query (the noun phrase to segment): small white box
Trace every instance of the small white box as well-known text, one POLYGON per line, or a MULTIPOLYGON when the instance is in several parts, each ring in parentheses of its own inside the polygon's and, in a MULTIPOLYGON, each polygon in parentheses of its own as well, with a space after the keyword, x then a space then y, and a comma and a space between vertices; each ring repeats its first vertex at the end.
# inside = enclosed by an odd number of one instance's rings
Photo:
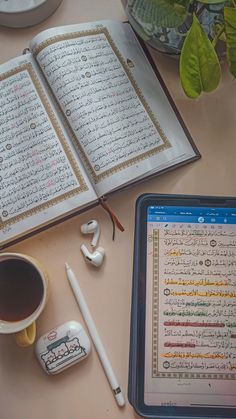
POLYGON ((91 347, 89 338, 81 324, 75 321, 69 321, 49 331, 41 337, 38 340, 35 348, 37 357, 45 372, 49 374, 56 374, 73 365, 76 363, 81 361, 87 357, 90 352, 91 347))

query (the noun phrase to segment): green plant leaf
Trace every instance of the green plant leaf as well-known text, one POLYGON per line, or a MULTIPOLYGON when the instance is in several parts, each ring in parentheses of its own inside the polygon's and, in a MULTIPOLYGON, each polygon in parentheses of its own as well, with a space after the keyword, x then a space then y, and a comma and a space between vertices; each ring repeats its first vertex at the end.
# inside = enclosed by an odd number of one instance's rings
POLYGON ((226 37, 226 50, 227 60, 229 65, 230 71, 233 75, 235 78, 236 76, 236 10, 235 8, 225 7, 224 10, 225 31, 226 37))
POLYGON ((182 24, 185 19, 187 15, 189 4, 191 0, 136 0, 132 5, 129 11, 134 18, 144 29, 149 35, 151 35, 156 32, 157 28, 162 26, 167 28, 176 27, 182 24))
POLYGON ((203 30, 196 16, 193 14, 193 21, 190 29, 187 34, 181 51, 180 60, 180 77, 182 86, 187 96, 193 98, 198 97, 202 91, 210 92, 218 86, 221 76, 221 70, 218 58, 215 50, 207 36, 203 30))

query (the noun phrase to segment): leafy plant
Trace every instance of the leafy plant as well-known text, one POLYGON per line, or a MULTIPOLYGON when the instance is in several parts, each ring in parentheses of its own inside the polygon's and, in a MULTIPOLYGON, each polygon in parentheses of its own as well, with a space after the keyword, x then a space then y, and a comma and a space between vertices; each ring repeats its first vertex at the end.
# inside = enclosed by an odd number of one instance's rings
POLYGON ((128 7, 132 8, 132 15, 142 29, 142 36, 147 40, 156 34, 160 28, 175 29, 177 33, 185 27, 185 35, 181 34, 184 40, 180 53, 179 67, 181 83, 186 95, 191 98, 196 98, 203 92, 211 92, 217 87, 221 79, 221 68, 217 52, 218 44, 225 43, 226 56, 230 72, 236 78, 236 0, 201 0, 201 3, 194 0, 129 0, 128 7), (218 21, 214 21, 212 33, 210 35, 205 32, 199 18, 202 12, 217 5, 220 7, 220 3, 222 4, 221 17, 218 21))

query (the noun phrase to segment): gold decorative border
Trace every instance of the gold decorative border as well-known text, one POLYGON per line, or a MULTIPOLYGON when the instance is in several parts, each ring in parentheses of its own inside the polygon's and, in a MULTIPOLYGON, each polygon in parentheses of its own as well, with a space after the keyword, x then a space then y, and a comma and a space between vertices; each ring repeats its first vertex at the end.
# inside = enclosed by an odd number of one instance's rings
MULTIPOLYGON (((70 134, 75 145, 78 150, 87 169, 95 184, 109 176, 139 162, 164 150, 172 147, 150 107, 146 101, 133 76, 132 73, 126 63, 124 58, 120 52, 108 31, 107 28, 102 28, 98 29, 88 30, 76 32, 55 36, 40 43, 33 51, 34 55, 36 56, 45 48, 55 43, 70 39, 93 35, 104 34, 111 48, 118 59, 135 91, 139 99, 151 120, 162 140, 163 144, 151 150, 117 165, 113 168, 109 169, 98 175, 94 170, 87 157, 83 149, 79 143, 71 127, 70 128, 70 134)), ((64 118, 65 118, 63 111, 62 111, 64 118)), ((68 120, 66 119, 68 124, 69 124, 68 120)))
POLYGON ((236 380, 236 374, 226 373, 186 373, 162 372, 158 371, 158 334, 159 322, 158 318, 159 302, 160 295, 159 294, 159 230, 154 228, 153 233, 153 291, 152 300, 153 304, 152 321, 152 378, 174 378, 181 379, 179 378, 194 379, 213 379, 236 380))
POLYGON ((0 229, 4 228, 5 226, 13 224, 20 221, 25 218, 34 215, 39 212, 73 196, 77 195, 89 189, 79 169, 64 136, 53 111, 42 88, 39 80, 35 72, 31 63, 27 63, 19 66, 0 75, 0 81, 4 80, 23 71, 27 71, 34 85, 36 91, 39 97, 42 102, 47 114, 67 157, 75 175, 80 184, 80 186, 49 201, 24 212, 5 221, 0 217, 0 229))

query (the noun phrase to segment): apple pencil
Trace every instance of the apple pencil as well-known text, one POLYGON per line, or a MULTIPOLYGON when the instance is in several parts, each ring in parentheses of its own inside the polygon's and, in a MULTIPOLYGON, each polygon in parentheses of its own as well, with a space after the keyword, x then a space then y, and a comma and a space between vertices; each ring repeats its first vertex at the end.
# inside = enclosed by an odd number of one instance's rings
POLYGON ((103 345, 100 338, 93 320, 90 313, 87 305, 76 278, 74 273, 71 269, 69 265, 65 262, 67 277, 69 281, 75 297, 77 301, 84 319, 96 349, 105 372, 108 380, 113 391, 116 401, 119 406, 124 406, 125 402, 124 397, 122 393, 108 358, 103 345))

